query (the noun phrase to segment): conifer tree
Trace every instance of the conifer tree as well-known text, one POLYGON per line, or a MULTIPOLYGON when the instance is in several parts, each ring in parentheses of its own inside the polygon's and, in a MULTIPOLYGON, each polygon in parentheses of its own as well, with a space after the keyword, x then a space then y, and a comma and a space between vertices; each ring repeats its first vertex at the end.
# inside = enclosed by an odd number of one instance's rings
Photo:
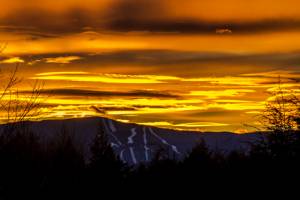
POLYGON ((91 158, 90 157, 89 167, 91 171, 91 175, 98 179, 104 179, 108 182, 120 182, 125 172, 125 166, 124 164, 115 153, 109 141, 109 137, 108 136, 105 132, 103 127, 101 123, 98 128, 98 130, 93 142, 90 148, 91 158))

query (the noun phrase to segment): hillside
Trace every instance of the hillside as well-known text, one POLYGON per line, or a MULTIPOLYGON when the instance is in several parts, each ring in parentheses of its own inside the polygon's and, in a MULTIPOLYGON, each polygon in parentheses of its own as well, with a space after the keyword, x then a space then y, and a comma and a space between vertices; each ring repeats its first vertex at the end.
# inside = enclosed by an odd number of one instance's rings
POLYGON ((70 134, 74 141, 74 143, 83 149, 85 157, 89 158, 89 147, 92 142, 99 127, 103 127, 105 131, 109 136, 110 142, 116 153, 124 162, 131 165, 143 162, 149 162, 153 158, 157 151, 161 150, 166 151, 171 158, 182 159, 202 138, 206 142, 210 149, 214 151, 219 151, 226 154, 234 150, 248 151, 249 147, 249 142, 254 141, 259 136, 256 134, 245 134, 241 135, 223 132, 217 133, 193 132, 188 132, 157 128, 155 127, 142 126, 135 124, 130 124, 118 122, 107 118, 84 118, 82 119, 56 120, 52 121, 28 122, 30 128, 42 141, 46 141, 60 133, 64 130, 70 134))

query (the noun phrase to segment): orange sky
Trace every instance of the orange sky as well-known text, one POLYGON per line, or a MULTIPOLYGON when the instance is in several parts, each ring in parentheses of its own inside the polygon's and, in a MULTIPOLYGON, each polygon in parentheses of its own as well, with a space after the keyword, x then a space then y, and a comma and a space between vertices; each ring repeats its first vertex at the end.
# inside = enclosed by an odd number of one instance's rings
MULTIPOLYGON (((66 0, 62 1, 42 0, 26 0, 26 5, 23 0, 13 0, 9 1, 5 0, 1 0, 2 9, 1 16, 14 13, 19 10, 26 10, 30 9, 37 10, 42 9, 50 12, 53 14, 67 12, 73 9, 79 9, 93 11, 101 11, 104 13, 113 9, 121 5, 128 8, 133 7, 145 9, 142 7, 147 5, 147 9, 154 11, 158 9, 164 9, 165 13, 159 13, 161 18, 167 17, 193 18, 203 20, 203 19, 212 20, 252 20, 268 18, 300 18, 299 9, 299 1, 295 0, 276 1, 272 0, 254 0, 250 1, 244 0, 205 0, 201 1, 195 0, 187 0, 183 2, 180 0, 150 0, 152 1, 144 0, 88 0, 84 1, 78 0, 66 0)), ((157 18, 158 14, 153 16, 143 16, 146 18, 157 18)))
POLYGON ((126 122, 133 122, 170 128, 217 131, 221 130, 238 132, 247 128, 244 123, 255 123, 255 116, 263 107, 269 96, 268 92, 274 88, 279 75, 283 77, 284 86, 299 93, 300 66, 300 2, 296 0, 275 1, 267 0, 254 0, 250 1, 238 0, 188 0, 184 1, 176 0, 66 0, 62 1, 42 0, 27 0, 25 5, 24 0, 0 0, 1 5, 0 20, 0 41, 5 48, 0 57, 0 65, 4 74, 12 68, 16 63, 20 63, 20 75, 24 77, 24 82, 19 86, 25 95, 32 82, 36 80, 45 81, 44 96, 51 94, 45 105, 41 119, 79 117, 98 115, 93 107, 105 109, 107 116, 126 122))

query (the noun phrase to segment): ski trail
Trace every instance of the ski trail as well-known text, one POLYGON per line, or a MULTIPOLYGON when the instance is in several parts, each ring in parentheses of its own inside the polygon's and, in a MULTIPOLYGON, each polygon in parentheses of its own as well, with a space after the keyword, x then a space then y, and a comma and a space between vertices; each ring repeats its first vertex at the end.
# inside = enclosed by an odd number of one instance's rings
POLYGON ((120 146, 118 144, 111 142, 111 147, 114 148, 114 147, 118 148, 120 146))
POLYGON ((149 156, 148 151, 151 149, 147 146, 148 144, 146 132, 146 128, 144 127, 143 127, 143 139, 144 143, 145 157, 146 162, 150 161, 149 160, 149 156))
POLYGON ((118 146, 121 146, 122 144, 120 140, 113 134, 114 133, 110 131, 108 126, 107 125, 106 120, 103 118, 102 120, 106 131, 111 135, 118 144, 118 146))
POLYGON ((152 128, 149 128, 150 133, 158 139, 164 144, 171 147, 172 151, 173 151, 177 154, 181 154, 178 150, 176 146, 174 145, 169 144, 168 142, 159 136, 154 132, 152 128))
POLYGON ((126 160, 124 158, 124 153, 125 149, 123 149, 120 153, 120 158, 125 164, 126 162, 126 160))
MULTIPOLYGON (((129 145, 133 145, 134 143, 133 139, 136 135, 137 134, 136 132, 136 128, 132 128, 131 131, 132 134, 128 137, 128 143, 129 145)), ((132 160, 134 164, 137 164, 137 162, 134 151, 133 147, 131 147, 133 146, 129 147, 130 151, 130 153, 132 160)))
POLYGON ((117 130, 112 120, 108 119, 108 124, 110 128, 111 132, 113 132, 113 133, 117 131, 117 130))
POLYGON ((133 148, 133 147, 128 148, 130 149, 130 153, 132 158, 133 163, 136 164, 137 164, 137 162, 133 148))
POLYGON ((128 137, 128 144, 133 144, 134 143, 133 139, 136 135, 137 133, 136 132, 136 128, 132 128, 131 131, 132 135, 128 137))

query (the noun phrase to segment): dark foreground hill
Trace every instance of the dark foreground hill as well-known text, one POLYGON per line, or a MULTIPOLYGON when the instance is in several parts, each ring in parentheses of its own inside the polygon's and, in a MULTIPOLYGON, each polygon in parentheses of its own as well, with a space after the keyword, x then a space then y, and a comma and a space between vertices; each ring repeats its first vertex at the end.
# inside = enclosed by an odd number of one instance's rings
POLYGON ((103 128, 106 134, 108 134, 111 145, 121 160, 130 165, 135 164, 149 162, 151 161, 157 151, 164 150, 171 158, 182 159, 202 138, 206 143, 210 150, 216 151, 227 154, 235 150, 242 151, 246 151, 250 148, 249 143, 254 141, 259 138, 257 134, 245 134, 241 135, 232 133, 223 132, 217 133, 191 132, 179 131, 146 126, 142 126, 135 124, 130 124, 118 122, 107 118, 84 118, 82 119, 56 120, 51 121, 31 122, 27 122, 27 127, 43 141, 47 141, 61 133, 62 130, 68 132, 76 145, 78 145, 83 151, 86 158, 90 156, 89 149, 91 144, 99 128, 103 128))

